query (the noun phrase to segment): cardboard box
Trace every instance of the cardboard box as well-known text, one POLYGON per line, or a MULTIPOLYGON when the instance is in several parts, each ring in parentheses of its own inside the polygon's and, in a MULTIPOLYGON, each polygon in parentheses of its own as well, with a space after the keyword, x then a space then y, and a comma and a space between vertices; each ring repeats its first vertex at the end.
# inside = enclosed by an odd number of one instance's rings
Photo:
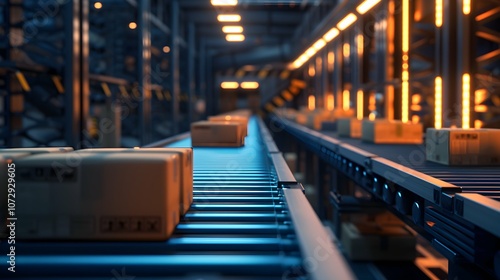
POLYGON ((334 120, 335 120, 339 118, 353 118, 355 115, 355 111, 352 109, 345 110, 343 109, 335 109, 331 112, 333 119, 334 120))
POLYGON ((416 256, 416 238, 404 226, 386 226, 373 223, 356 224, 352 223, 342 223, 341 241, 350 259, 358 261, 412 261, 416 256))
POLYGON ((62 153, 71 152, 75 150, 71 147, 33 147, 31 148, 12 148, 0 149, 0 153, 18 153, 16 152, 33 154, 46 153, 62 153))
POLYGON ((228 122, 226 121, 232 122, 236 122, 240 123, 244 137, 248 136, 247 128, 248 130, 248 117, 241 116, 235 115, 220 115, 216 116, 210 116, 207 121, 214 122, 228 122))
POLYGON ((308 120, 308 114, 304 112, 296 112, 298 113, 294 116, 295 118, 294 122, 295 121, 298 124, 302 125, 306 125, 308 120))
POLYGON ((338 134, 340 137, 361 138, 362 126, 362 121, 355 118, 339 118, 337 121, 337 126, 338 134))
POLYGON ((415 123, 404 123, 397 120, 393 121, 383 120, 362 120, 362 131, 361 140, 378 144, 419 144, 423 143, 423 127, 421 123, 413 124, 415 123))
POLYGON ((333 119, 332 118, 332 112, 321 109, 317 109, 319 110, 311 111, 308 115, 306 125, 308 127, 312 129, 319 130, 321 129, 321 123, 324 121, 333 119))
MULTIPOLYGON (((30 156, 30 153, 12 152, 6 152, 4 151, 0 153, 0 168, 1 170, 0 175, 0 238, 7 238, 6 218, 12 215, 8 215, 9 204, 15 203, 16 199, 15 197, 15 193, 9 193, 8 189, 10 188, 15 189, 16 185, 16 180, 15 175, 17 174, 16 169, 16 160, 23 157, 30 156), (9 178, 12 178, 11 182, 9 182, 9 178)), ((15 211, 14 216, 15 218, 15 211)))
POLYGON ((250 118, 252 115, 252 111, 249 109, 240 109, 226 113, 229 115, 244 116, 242 117, 250 118))
POLYGON ((170 154, 177 154, 180 158, 181 163, 179 171, 180 173, 181 186, 180 199, 180 214, 183 215, 188 211, 193 201, 193 148, 97 148, 95 149, 86 149, 78 150, 77 153, 139 153, 170 154))
POLYGON ((432 128, 428 128, 426 132, 426 160, 447 165, 467 166, 478 165, 500 165, 500 129, 464 129, 456 128, 452 129, 448 128, 438 129, 432 128))
POLYGON ((337 131, 337 122, 335 121, 323 121, 321 125, 321 130, 324 131, 337 131))
POLYGON ((244 145, 244 138, 240 123, 236 122, 219 122, 200 121, 191 124, 191 131, 192 147, 240 147, 244 145))
POLYGON ((179 221, 179 199, 180 193, 179 156, 175 154, 166 154, 104 153, 71 153, 78 156, 69 161, 66 154, 40 154, 18 159, 16 163, 18 183, 16 195, 18 220, 23 221, 16 226, 17 239, 98 240, 165 240, 171 235, 179 221))

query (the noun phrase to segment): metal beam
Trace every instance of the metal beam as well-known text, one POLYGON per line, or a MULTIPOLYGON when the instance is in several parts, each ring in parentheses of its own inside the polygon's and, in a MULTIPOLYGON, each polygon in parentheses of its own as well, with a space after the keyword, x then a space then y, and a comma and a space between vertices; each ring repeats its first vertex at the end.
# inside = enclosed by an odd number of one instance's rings
POLYGON ((198 88, 198 97, 205 102, 205 111, 202 117, 204 117, 206 114, 207 97, 206 92, 206 77, 207 73, 206 66, 206 51, 205 38, 201 38, 199 43, 198 60, 199 63, 198 68, 199 83, 198 88))
MULTIPOLYGON (((295 25, 302 21, 303 12, 299 11, 290 11, 286 12, 266 10, 264 11, 255 11, 241 11, 238 13, 242 16, 241 24, 245 25, 257 23, 266 24, 270 26, 273 25, 285 24, 288 25, 295 25)), ((186 13, 188 21, 192 21, 196 23, 212 23, 216 21, 218 13, 214 8, 210 10, 203 10, 189 11, 186 13)), ((187 0, 182 2, 188 2, 187 0)))
POLYGON ((170 39, 171 43, 170 62, 170 75, 171 97, 172 95, 171 104, 171 121, 173 125, 172 128, 173 128, 172 133, 177 134, 179 129, 178 125, 179 107, 180 85, 180 50, 179 43, 177 39, 179 35, 179 0, 172 0, 171 3, 170 15, 171 19, 171 30, 170 39))
MULTIPOLYGON (((288 35, 288 36, 292 35, 295 30, 295 26, 287 25, 277 25, 257 24, 247 25, 243 25, 244 31, 245 36, 254 35, 288 35)), ((197 33, 205 35, 219 35, 223 36, 224 34, 222 31, 222 24, 217 22, 210 23, 212 24, 207 23, 201 24, 197 27, 197 33)))
POLYGON ((188 26, 188 46, 189 44, 188 50, 189 54, 188 55, 188 110, 188 121, 190 124, 193 120, 193 98, 195 94, 196 87, 195 76, 195 66, 196 44, 196 35, 195 24, 189 21, 188 26))
POLYGON ((151 28, 150 14, 151 5, 150 0, 144 0, 139 2, 138 9, 138 50, 137 75, 139 90, 141 94, 139 113, 139 134, 141 145, 149 144, 152 140, 151 101, 151 36, 150 32, 151 28))
POLYGON ((88 117, 89 100, 88 67, 88 56, 89 52, 88 41, 88 0, 73 0, 66 3, 64 7, 65 35, 65 71, 64 75, 65 95, 65 131, 64 137, 67 145, 77 149, 81 148, 83 141, 83 133, 86 127, 86 121, 88 117))
MULTIPOLYGON (((300 4, 304 6, 313 5, 317 5, 324 1, 322 0, 239 0, 238 5, 243 7, 248 6, 259 6, 282 5, 280 6, 287 5, 298 5, 300 4)), ((181 8, 197 8, 195 9, 213 7, 210 3, 210 1, 204 0, 191 0, 187 1, 181 1, 181 8)))
POLYGON ((217 48, 227 46, 233 46, 235 49, 241 46, 242 47, 249 46, 253 47, 257 47, 265 45, 274 45, 278 44, 283 43, 284 40, 276 37, 267 37, 269 36, 261 37, 262 36, 254 37, 250 37, 246 36, 244 41, 240 42, 230 42, 226 41, 224 35, 216 37, 211 37, 207 38, 206 43, 207 47, 213 47, 217 48))
POLYGON ((254 64, 268 63, 279 62, 285 62, 289 60, 290 56, 290 46, 287 44, 281 44, 283 45, 266 46, 260 47, 256 47, 250 51, 234 53, 226 55, 217 56, 213 66, 217 69, 234 68, 238 68, 245 65, 254 64))

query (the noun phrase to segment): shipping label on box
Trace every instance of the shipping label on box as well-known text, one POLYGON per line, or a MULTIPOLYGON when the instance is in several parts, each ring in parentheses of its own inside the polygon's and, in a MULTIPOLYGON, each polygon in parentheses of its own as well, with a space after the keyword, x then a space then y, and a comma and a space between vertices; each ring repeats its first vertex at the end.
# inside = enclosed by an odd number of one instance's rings
POLYGON ((426 135, 426 156, 427 160, 447 165, 460 165, 464 166, 471 165, 500 165, 500 142, 497 140, 500 139, 500 129, 457 129, 444 128, 442 129, 428 128, 426 135))

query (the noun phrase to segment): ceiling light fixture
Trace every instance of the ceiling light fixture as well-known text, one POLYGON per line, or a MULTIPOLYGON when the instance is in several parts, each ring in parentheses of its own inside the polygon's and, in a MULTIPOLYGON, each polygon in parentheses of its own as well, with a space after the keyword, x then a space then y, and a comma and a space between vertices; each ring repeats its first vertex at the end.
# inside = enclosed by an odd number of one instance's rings
POLYGON ((236 0, 211 0, 211 4, 214 6, 236 6, 238 3, 238 1, 236 0))
POLYGON ((239 83, 237 82, 229 81, 225 81, 227 82, 222 82, 221 84, 221 88, 224 89, 237 89, 239 87, 239 83))
POLYGON ((241 34, 230 34, 226 35, 226 40, 230 42, 240 42, 245 40, 245 36, 241 34))
POLYGON ((382 0, 365 0, 365 1, 361 3, 361 4, 357 6, 356 10, 360 15, 364 14, 372 8, 382 0))
POLYGON ((246 81, 248 82, 243 82, 240 84, 241 88, 246 89, 257 89, 259 87, 259 83, 254 81, 246 81))
POLYGON ((340 31, 337 28, 333 27, 328 32, 324 34, 323 39, 327 42, 329 42, 339 35, 340 31))
POLYGON ((221 14, 217 16, 217 20, 220 22, 239 22, 241 20, 241 16, 237 14, 221 14))
POLYGON ((223 26, 222 29, 223 32, 226 33, 242 33, 243 31, 243 27, 241 26, 223 26))
POLYGON ((342 19, 337 25, 337 28, 340 30, 344 30, 347 28, 357 20, 357 16, 355 14, 351 13, 350 13, 342 19))

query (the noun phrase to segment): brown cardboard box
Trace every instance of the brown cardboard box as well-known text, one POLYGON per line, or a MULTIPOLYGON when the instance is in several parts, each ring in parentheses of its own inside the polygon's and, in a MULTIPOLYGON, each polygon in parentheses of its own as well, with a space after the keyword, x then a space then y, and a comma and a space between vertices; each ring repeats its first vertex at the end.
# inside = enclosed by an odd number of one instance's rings
POLYGON ((200 121, 191 124, 191 131, 192 147, 239 147, 244 145, 244 140, 245 138, 242 131, 241 124, 237 122, 221 122, 200 121))
POLYGON ((72 153, 73 161, 68 162, 68 154, 57 153, 35 155, 16 160, 16 178, 18 182, 16 195, 18 219, 23 221, 16 229, 17 237, 23 239, 94 240, 165 240, 172 234, 180 219, 179 211, 180 181, 179 171, 180 163, 178 154, 112 153, 72 153))
POLYGON ((447 128, 440 129, 428 128, 426 135, 426 156, 427 160, 447 165, 460 165, 464 166, 471 165, 500 165, 500 129, 463 129, 457 128, 453 129, 447 128))
POLYGON ((183 215, 188 211, 193 200, 193 148, 92 148, 90 149, 84 149, 76 151, 76 153, 139 153, 152 154, 150 153, 159 154, 175 154, 179 155, 181 163, 178 172, 180 172, 181 187, 180 198, 180 214, 183 215))
POLYGON ((235 115, 219 115, 215 116, 210 116, 207 121, 214 122, 228 122, 226 121, 232 122, 236 122, 240 123, 244 137, 246 137, 248 133, 247 131, 248 125, 248 117, 235 115))
POLYGON ((362 121, 355 118, 339 118, 337 121, 337 128, 338 134, 340 137, 361 138, 362 126, 362 121))
POLYGON ((351 223, 342 223, 341 241, 348 255, 351 260, 376 261, 382 260, 387 261, 412 261, 416 256, 416 238, 404 226, 389 226, 372 223, 357 224, 351 223))
POLYGON ((295 122, 298 124, 302 125, 306 125, 308 120, 308 113, 304 112, 300 111, 302 112, 297 112, 297 114, 295 116, 295 122))
POLYGON ((398 120, 391 121, 385 120, 363 120, 362 125, 362 133, 361 137, 363 141, 379 144, 421 144, 423 141, 423 127, 421 123, 413 124, 415 123, 404 123, 398 120))

